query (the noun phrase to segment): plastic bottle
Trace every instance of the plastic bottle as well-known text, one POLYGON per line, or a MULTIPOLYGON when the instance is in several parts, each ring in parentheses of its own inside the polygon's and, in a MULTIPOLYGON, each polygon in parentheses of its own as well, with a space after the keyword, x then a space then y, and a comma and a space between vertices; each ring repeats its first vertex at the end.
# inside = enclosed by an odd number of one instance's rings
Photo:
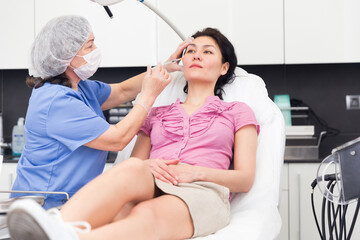
POLYGON ((13 128, 12 135, 12 154, 15 156, 20 156, 24 147, 25 143, 25 134, 24 123, 24 119, 25 118, 21 117, 18 119, 17 126, 16 124, 13 128))

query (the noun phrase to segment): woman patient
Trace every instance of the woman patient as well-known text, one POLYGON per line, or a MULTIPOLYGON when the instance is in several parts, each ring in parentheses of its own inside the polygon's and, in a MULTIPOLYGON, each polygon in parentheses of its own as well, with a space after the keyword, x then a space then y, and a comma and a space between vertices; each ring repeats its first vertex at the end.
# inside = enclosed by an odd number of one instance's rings
POLYGON ((183 90, 188 94, 184 102, 177 101, 169 106, 153 108, 140 131, 131 158, 115 166, 86 185, 63 206, 60 212, 55 209, 46 211, 30 200, 19 200, 12 205, 7 220, 11 237, 16 240, 25 239, 163 239, 184 239, 211 234, 229 224, 230 214, 229 192, 248 192, 252 187, 255 175, 255 167, 258 127, 253 111, 243 102, 222 102, 223 86, 233 80, 237 59, 232 44, 216 29, 208 28, 193 35, 194 39, 185 51, 182 59, 187 83, 183 90), (233 170, 228 169, 233 159, 233 170))

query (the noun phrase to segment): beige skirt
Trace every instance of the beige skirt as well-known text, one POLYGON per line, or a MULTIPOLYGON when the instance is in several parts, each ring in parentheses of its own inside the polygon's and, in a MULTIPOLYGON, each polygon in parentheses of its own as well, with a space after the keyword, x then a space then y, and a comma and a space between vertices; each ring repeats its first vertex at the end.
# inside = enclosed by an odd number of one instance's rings
POLYGON ((210 182, 201 182, 201 181, 190 183, 180 183, 176 186, 161 181, 157 179, 155 179, 156 186, 165 193, 179 197, 187 204, 193 222, 194 230, 193 238, 211 234, 219 230, 229 224, 230 218, 229 188, 210 182))

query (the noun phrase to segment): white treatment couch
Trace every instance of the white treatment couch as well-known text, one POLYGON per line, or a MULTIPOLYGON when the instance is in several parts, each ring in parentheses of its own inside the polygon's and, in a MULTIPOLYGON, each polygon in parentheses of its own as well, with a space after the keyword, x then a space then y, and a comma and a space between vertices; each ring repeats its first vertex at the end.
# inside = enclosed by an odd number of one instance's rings
MULTIPOLYGON (((276 239, 279 233, 282 224, 278 208, 279 207, 281 175, 284 157, 285 141, 285 128, 283 116, 278 108, 269 97, 264 82, 260 77, 248 73, 244 70, 238 67, 235 72, 237 76, 233 83, 229 84, 224 88, 225 92, 224 101, 241 101, 247 103, 253 110, 260 126, 260 133, 258 139, 258 144, 256 162, 256 175, 254 184, 251 190, 247 193, 240 193, 234 194, 231 203, 231 220, 229 225, 215 233, 206 237, 196 238, 203 240, 210 240, 214 239, 221 240, 267 240, 276 239)), ((168 105, 174 102, 178 98, 184 102, 186 95, 183 91, 185 81, 182 72, 172 73, 172 83, 160 94, 155 103, 154 106, 168 105)), ((115 163, 119 163, 129 157, 135 141, 135 138, 123 151, 119 152, 115 163)))

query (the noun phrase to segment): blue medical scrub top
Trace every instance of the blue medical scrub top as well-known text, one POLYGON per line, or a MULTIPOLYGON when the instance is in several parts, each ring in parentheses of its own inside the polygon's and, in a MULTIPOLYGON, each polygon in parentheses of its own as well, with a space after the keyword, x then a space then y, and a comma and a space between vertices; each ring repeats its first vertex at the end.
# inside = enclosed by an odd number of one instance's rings
MULTIPOLYGON (((71 196, 92 179, 102 173, 106 160, 108 152, 90 148, 83 145, 98 137, 108 129, 110 125, 106 121, 102 111, 101 106, 110 95, 111 89, 109 85, 98 81, 86 80, 79 82, 77 91, 62 85, 46 83, 41 87, 33 90, 29 102, 25 123, 26 143, 17 167, 17 177, 13 186, 13 190, 45 191, 59 191, 66 192, 71 196)), ((57 206, 64 202, 65 195, 58 195, 46 194, 45 208, 57 206)), ((12 198, 29 194, 11 194, 12 198)))

